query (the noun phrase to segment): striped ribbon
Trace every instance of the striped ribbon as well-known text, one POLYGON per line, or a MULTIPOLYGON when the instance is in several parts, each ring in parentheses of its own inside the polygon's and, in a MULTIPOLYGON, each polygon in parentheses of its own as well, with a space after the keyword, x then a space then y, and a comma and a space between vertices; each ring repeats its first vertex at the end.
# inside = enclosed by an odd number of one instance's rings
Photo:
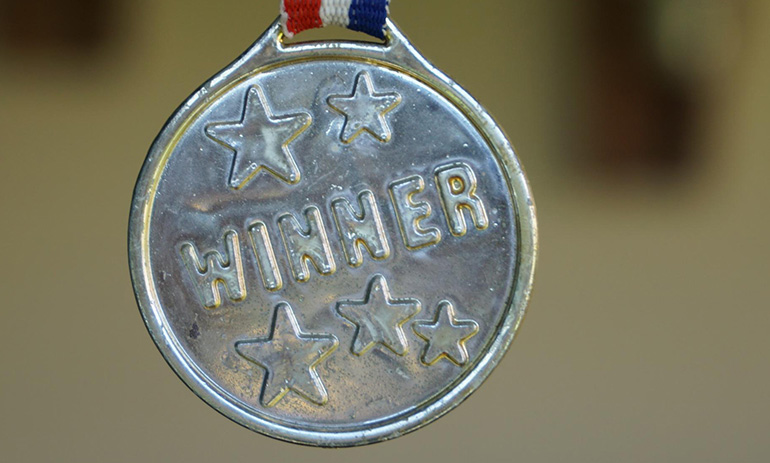
POLYGON ((284 34, 290 38, 305 30, 330 26, 339 26, 368 34, 381 39, 385 39, 385 26, 389 11, 389 0, 281 0, 281 15, 284 34))

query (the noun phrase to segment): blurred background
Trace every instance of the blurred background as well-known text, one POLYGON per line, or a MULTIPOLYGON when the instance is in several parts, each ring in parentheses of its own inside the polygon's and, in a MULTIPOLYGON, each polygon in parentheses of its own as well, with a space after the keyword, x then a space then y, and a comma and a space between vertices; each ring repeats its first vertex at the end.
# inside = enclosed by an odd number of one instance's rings
MULTIPOLYGON (((528 171, 539 209, 541 248, 534 298, 517 341, 489 381, 463 405, 428 428, 391 442, 354 450, 326 451, 283 444, 238 427, 196 398, 167 366, 147 334, 134 301, 126 257, 127 223, 133 185, 149 146, 168 116, 194 89, 244 51, 276 17, 278 0, 0 0, 0 253, 5 263, 0 268, 0 460, 8 462, 266 461, 270 459, 398 461, 645 462, 770 462, 770 245, 770 193, 770 2, 766 0, 546 0, 396 0, 391 16, 429 59, 473 93, 506 129, 528 171)), ((304 33, 299 39, 359 37, 345 30, 304 33)))

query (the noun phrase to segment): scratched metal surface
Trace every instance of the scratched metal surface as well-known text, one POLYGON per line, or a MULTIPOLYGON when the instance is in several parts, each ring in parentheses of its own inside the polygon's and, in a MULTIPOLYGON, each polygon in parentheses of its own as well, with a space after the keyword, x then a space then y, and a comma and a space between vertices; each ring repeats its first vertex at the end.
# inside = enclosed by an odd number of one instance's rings
POLYGON ((137 298, 152 335, 166 359, 191 389, 225 415, 259 432, 290 441, 329 446, 357 445, 386 439, 411 431, 445 413, 478 387, 502 356, 521 320, 530 291, 536 245, 534 208, 522 171, 504 135, 470 97, 422 60, 392 23, 389 45, 316 44, 282 47, 276 25, 237 62, 197 92, 170 121, 153 146, 137 186, 131 220, 130 253, 137 298), (307 230, 309 216, 316 220, 309 240, 292 233, 292 220, 307 230), (369 214, 359 223, 344 219, 347 204, 359 215, 366 204, 369 214), (366 242, 357 259, 348 231, 366 242), (407 215, 410 209, 426 216, 417 222, 407 215), (414 192, 410 201, 397 191, 414 192), (297 263, 309 263, 306 273, 297 263))

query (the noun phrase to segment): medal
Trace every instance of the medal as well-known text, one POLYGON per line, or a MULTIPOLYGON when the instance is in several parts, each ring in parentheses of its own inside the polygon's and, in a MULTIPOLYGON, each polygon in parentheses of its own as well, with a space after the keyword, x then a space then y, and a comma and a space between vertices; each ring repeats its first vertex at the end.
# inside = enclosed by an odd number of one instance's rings
POLYGON ((135 190, 130 221, 129 252, 134 287, 143 318, 160 351, 181 379, 200 397, 230 419, 257 432, 294 443, 335 447, 359 445, 390 439, 419 428, 449 411, 479 387, 507 350, 522 319, 531 288, 537 244, 534 206, 521 166, 503 132, 474 99, 420 55, 388 17, 387 0, 283 0, 281 16, 245 54, 194 93, 169 120, 150 149, 135 190), (285 44, 283 39, 310 28, 338 24, 382 39, 382 43, 332 42, 285 44))

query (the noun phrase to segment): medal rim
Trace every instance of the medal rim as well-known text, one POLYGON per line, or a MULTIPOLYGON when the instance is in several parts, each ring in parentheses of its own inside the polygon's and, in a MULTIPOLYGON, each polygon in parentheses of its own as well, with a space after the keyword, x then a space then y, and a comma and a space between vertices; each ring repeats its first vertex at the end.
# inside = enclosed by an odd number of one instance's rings
POLYGON ((388 42, 384 45, 361 42, 317 42, 283 46, 280 17, 243 55, 195 91, 168 120, 150 148, 135 186, 130 214, 128 249, 130 271, 136 300, 148 331, 166 361, 177 375, 195 394, 226 417, 247 428, 276 439, 306 445, 326 447, 352 447, 389 440, 419 429, 446 414, 465 400, 486 380, 505 355, 524 317, 531 292, 538 246, 535 206, 527 179, 513 148, 500 127, 480 104, 455 82, 428 62, 410 43, 391 20, 387 21, 388 42), (158 185, 170 156, 182 135, 210 104, 247 79, 270 70, 299 62, 334 59, 363 62, 386 67, 410 76, 445 98, 460 111, 484 138, 502 168, 514 211, 518 243, 515 278, 506 285, 510 293, 503 318, 493 337, 485 346, 485 351, 471 367, 430 399, 408 410, 368 423, 356 425, 353 430, 316 431, 289 425, 250 412, 205 374, 187 354, 166 322, 154 284, 149 243, 152 210, 158 185))

